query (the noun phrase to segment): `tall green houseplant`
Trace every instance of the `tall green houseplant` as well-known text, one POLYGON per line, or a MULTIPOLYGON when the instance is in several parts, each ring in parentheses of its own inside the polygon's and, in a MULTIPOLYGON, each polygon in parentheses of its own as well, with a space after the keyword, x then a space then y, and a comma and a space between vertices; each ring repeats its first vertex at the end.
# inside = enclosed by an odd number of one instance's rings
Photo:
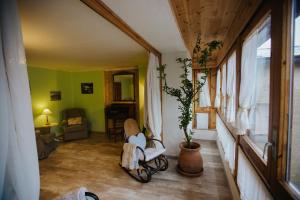
POLYGON ((179 121, 179 128, 183 130, 185 136, 186 144, 186 148, 192 148, 191 144, 192 136, 192 130, 188 131, 188 126, 192 119, 192 105, 193 101, 197 101, 198 99, 196 96, 199 92, 205 83, 207 78, 207 63, 212 56, 212 52, 222 47, 222 42, 215 40, 205 44, 202 49, 200 45, 200 40, 198 40, 194 49, 193 53, 199 55, 196 62, 199 64, 204 74, 205 75, 201 77, 202 81, 195 81, 196 84, 194 88, 193 85, 192 80, 189 79, 189 76, 192 70, 192 59, 188 58, 176 58, 176 62, 182 64, 183 73, 180 75, 181 83, 179 88, 170 87, 167 83, 165 70, 166 66, 165 64, 160 66, 157 70, 159 70, 160 74, 159 78, 162 80, 163 87, 163 91, 172 96, 176 98, 179 103, 178 109, 180 110, 180 116, 178 117, 179 121))

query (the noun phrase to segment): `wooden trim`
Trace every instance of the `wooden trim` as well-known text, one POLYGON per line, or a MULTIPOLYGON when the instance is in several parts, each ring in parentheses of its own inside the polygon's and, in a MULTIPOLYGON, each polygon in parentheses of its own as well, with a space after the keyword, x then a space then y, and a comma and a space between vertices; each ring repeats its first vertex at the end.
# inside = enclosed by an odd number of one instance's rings
MULTIPOLYGON (((269 119, 270 117, 269 131, 271 131, 269 135, 269 140, 272 144, 271 148, 268 149, 268 173, 271 185, 274 185, 277 180, 277 165, 276 163, 278 151, 278 146, 280 117, 280 99, 281 93, 280 89, 281 85, 281 73, 282 51, 282 30, 277 28, 282 27, 283 23, 282 22, 282 11, 283 11, 281 3, 273 3, 271 6, 271 39, 272 43, 271 48, 270 73, 270 104, 269 119)), ((273 192, 275 192, 273 187, 272 188, 273 192)))
POLYGON ((291 97, 290 91, 292 76, 293 72, 291 68, 292 64, 291 57, 292 57, 291 53, 292 45, 291 47, 292 37, 291 39, 292 31, 292 0, 284 0, 281 4, 277 5, 274 4, 272 10, 278 11, 274 15, 281 16, 280 21, 282 24, 281 46, 280 53, 278 49, 278 53, 282 56, 279 64, 281 73, 280 80, 281 87, 280 90, 280 107, 279 124, 278 134, 276 138, 278 142, 276 144, 276 151, 274 156, 272 172, 271 176, 273 177, 272 183, 272 187, 273 191, 279 198, 290 199, 300 199, 300 195, 295 192, 289 185, 286 181, 286 169, 288 160, 287 151, 289 128, 289 117, 291 117, 289 113, 290 95, 291 97))
POLYGON ((160 60, 161 56, 161 53, 137 33, 124 21, 106 5, 103 1, 99 0, 80 0, 98 14, 114 25, 126 34, 143 47, 150 52, 154 53, 155 55, 159 57, 160 60))
POLYGON ((243 152, 246 156, 252 165, 256 170, 256 171, 269 190, 270 188, 270 186, 268 181, 267 170, 268 170, 266 165, 264 161, 262 159, 255 151, 251 145, 251 142, 247 135, 244 135, 240 137, 240 141, 239 144, 243 152))
MULTIPOLYGON (((207 79, 209 87, 210 98, 211 102, 211 106, 209 107, 200 107, 198 102, 193 101, 193 117, 197 113, 208 113, 208 129, 215 129, 216 127, 216 110, 214 107, 214 101, 216 93, 216 68, 210 68, 208 73, 207 75, 207 79)), ((201 69, 199 68, 197 69, 192 69, 193 83, 193 87, 195 87, 196 82, 197 78, 197 73, 201 73, 201 69)), ((194 118, 192 121, 192 127, 195 128, 196 128, 196 117, 194 117, 194 118)))
POLYGON ((238 135, 237 136, 235 148, 235 157, 234 170, 233 174, 234 180, 237 184, 237 180, 238 166, 238 157, 239 149, 240 137, 242 136, 238 135))
POLYGON ((134 96, 133 100, 115 100, 114 97, 114 87, 112 90, 113 98, 112 103, 117 103, 115 102, 122 103, 135 103, 137 99, 138 97, 139 99, 139 95, 136 95, 136 93, 139 89, 138 86, 140 85, 136 84, 137 83, 135 82, 139 80, 139 78, 135 76, 138 76, 138 72, 130 71, 123 70, 125 71, 123 71, 118 71, 117 73, 113 73, 111 79, 112 77, 112 84, 114 84, 114 77, 118 75, 132 75, 133 77, 134 90, 133 93, 134 93, 133 96, 134 96))
POLYGON ((229 131, 232 136, 235 140, 236 141, 237 141, 238 135, 237 129, 235 128, 230 124, 226 122, 225 118, 218 109, 217 113, 222 121, 223 123, 229 131))

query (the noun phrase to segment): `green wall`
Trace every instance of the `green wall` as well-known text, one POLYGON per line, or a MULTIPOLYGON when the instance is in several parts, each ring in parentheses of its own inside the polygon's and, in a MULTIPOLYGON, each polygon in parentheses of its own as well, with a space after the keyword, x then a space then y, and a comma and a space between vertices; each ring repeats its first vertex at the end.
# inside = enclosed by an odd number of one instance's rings
MULTIPOLYGON (((35 126, 41 126, 45 124, 46 120, 45 116, 41 115, 43 109, 48 108, 54 113, 48 117, 51 123, 59 123, 61 120, 61 111, 67 108, 80 107, 85 109, 88 118, 91 123, 91 130, 97 132, 105 132, 105 119, 104 108, 105 110, 104 71, 74 72, 69 72, 33 67, 28 67, 28 72, 31 91, 33 113, 35 126), (93 86, 94 94, 81 94, 81 82, 93 82, 93 86), (50 101, 50 91, 61 91, 61 101, 50 101)), ((143 127, 144 121, 144 85, 146 73, 146 65, 139 65, 139 105, 140 127, 143 127)))
POLYGON ((105 118, 104 109, 105 105, 104 101, 105 97, 104 84, 104 71, 93 71, 91 72, 73 72, 72 75, 73 97, 73 106, 76 107, 85 108, 87 116, 91 124, 91 130, 96 131, 105 132, 105 118), (93 94, 81 94, 81 83, 85 82, 93 82, 93 94))
POLYGON ((54 113, 49 116, 49 122, 59 122, 60 118, 60 111, 68 107, 68 105, 71 105, 71 98, 68 97, 72 96, 72 91, 68 88, 70 88, 71 74, 67 72, 64 72, 39 68, 35 68, 29 67, 28 72, 30 83, 30 88, 32 100, 32 106, 35 126, 40 126, 46 123, 46 117, 41 115, 43 109, 48 108, 54 113), (61 91, 61 101, 50 101, 50 91, 61 91))
POLYGON ((80 107, 85 109, 88 118, 91 123, 91 131, 103 132, 105 131, 104 114, 104 71, 80 72, 69 72, 45 69, 42 68, 28 67, 28 72, 31 90, 32 104, 35 126, 40 126, 45 124, 45 116, 40 115, 44 108, 48 108, 54 113, 49 117, 50 123, 58 123, 61 119, 61 111, 67 108, 80 107), (81 94, 81 82, 93 82, 94 92, 93 94, 81 94), (50 101, 50 91, 61 91, 61 101, 50 101))

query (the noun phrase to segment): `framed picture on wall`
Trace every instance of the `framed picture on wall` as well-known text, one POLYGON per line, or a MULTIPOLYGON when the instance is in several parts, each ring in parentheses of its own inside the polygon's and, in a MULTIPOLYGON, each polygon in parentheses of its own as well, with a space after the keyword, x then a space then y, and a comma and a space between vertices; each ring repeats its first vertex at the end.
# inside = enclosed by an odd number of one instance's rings
POLYGON ((93 94, 93 83, 81 83, 81 93, 84 94, 93 94))
POLYGON ((60 101, 61 99, 61 91, 50 91, 50 100, 53 101, 60 101))

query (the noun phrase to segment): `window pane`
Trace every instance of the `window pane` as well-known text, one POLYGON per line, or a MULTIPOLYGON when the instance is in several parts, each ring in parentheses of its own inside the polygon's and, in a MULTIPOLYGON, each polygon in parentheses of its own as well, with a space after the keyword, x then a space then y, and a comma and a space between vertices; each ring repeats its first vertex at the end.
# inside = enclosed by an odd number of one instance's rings
POLYGON ((234 51, 229 58, 227 64, 227 80, 226 89, 227 95, 226 120, 233 125, 235 124, 236 108, 235 109, 236 105, 236 52, 234 51))
POLYGON ((221 105, 222 109, 221 110, 224 116, 225 116, 226 112, 226 102, 227 98, 226 95, 227 97, 226 91, 227 93, 226 82, 226 76, 227 78, 226 73, 227 73, 226 70, 226 63, 222 65, 222 69, 221 69, 222 74, 221 83, 222 81, 221 90, 222 97, 221 100, 221 105))
POLYGON ((291 112, 289 140, 290 151, 289 159, 290 157, 289 174, 289 179, 290 183, 296 190, 300 191, 300 132, 300 15, 299 17, 300 11, 300 1, 298 0, 295 3, 294 10, 295 8, 293 23, 294 21, 294 28, 293 32, 294 37, 293 44, 293 49, 292 68, 293 76, 291 79, 292 95, 291 93, 292 98, 291 101, 292 103, 290 108, 291 112))
MULTIPOLYGON (((264 146, 268 143, 269 123, 269 106, 270 84, 270 68, 271 46, 271 37, 270 33, 271 19, 269 16, 254 32, 251 36, 255 40, 256 44, 256 55, 253 61, 253 69, 256 69, 254 76, 251 80, 254 82, 255 86, 254 92, 251 100, 251 104, 249 112, 249 122, 250 128, 249 133, 249 137, 252 142, 254 147, 258 154, 263 155, 264 146)), ((264 156, 264 159, 267 159, 267 152, 264 156)))

